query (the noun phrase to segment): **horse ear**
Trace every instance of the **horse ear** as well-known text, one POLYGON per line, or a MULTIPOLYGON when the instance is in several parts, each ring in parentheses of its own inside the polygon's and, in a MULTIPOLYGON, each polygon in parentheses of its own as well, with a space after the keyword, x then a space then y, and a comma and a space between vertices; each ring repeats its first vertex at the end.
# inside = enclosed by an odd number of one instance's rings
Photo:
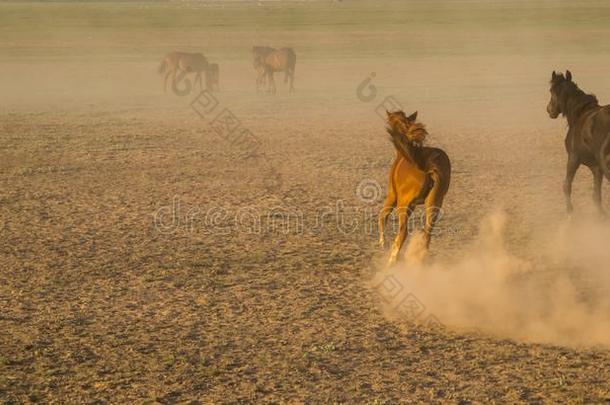
POLYGON ((572 79, 572 75, 570 71, 568 70, 566 70, 566 79, 567 81, 571 81, 572 79))
POLYGON ((407 116, 407 120, 412 122, 416 120, 418 111, 416 111, 408 117, 407 116))
POLYGON ((552 73, 552 80, 555 80, 557 76, 556 72, 554 70, 552 73))
POLYGON ((386 109, 386 112, 389 117, 391 113, 386 109))

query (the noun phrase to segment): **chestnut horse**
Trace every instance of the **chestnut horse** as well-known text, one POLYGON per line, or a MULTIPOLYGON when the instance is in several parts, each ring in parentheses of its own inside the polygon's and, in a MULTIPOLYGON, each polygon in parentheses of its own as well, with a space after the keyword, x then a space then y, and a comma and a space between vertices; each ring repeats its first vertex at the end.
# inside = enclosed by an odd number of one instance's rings
POLYGON ((608 161, 610 142, 610 105, 600 106, 597 99, 594 95, 583 92, 572 80, 572 73, 568 70, 565 75, 553 71, 550 84, 551 98, 546 108, 550 118, 555 119, 561 114, 567 118, 568 130, 565 142, 565 147, 568 154, 567 170, 563 188, 568 213, 572 212, 573 208, 571 200, 572 183, 579 165, 585 165, 591 170, 594 180, 594 201, 600 213, 604 214, 601 204, 601 188, 604 176, 610 180, 610 173, 608 161))
POLYGON ((294 92, 294 77, 296 65, 296 54, 292 48, 280 48, 279 50, 269 47, 264 47, 256 46, 252 48, 253 56, 253 64, 257 74, 256 84, 258 89, 263 81, 267 79, 268 85, 268 91, 274 94, 276 93, 276 87, 273 75, 274 72, 285 71, 284 83, 290 81, 289 86, 289 92, 294 92))
POLYGON ((392 209, 396 206, 399 220, 399 230, 392 247, 389 264, 394 264, 408 232, 408 222, 409 216, 417 205, 424 204, 425 208, 425 216, 424 239, 426 251, 429 247, 430 241, 435 224, 440 218, 443 201, 449 188, 451 172, 451 164, 447 155, 442 149, 422 146, 427 133, 424 126, 420 123, 416 122, 417 112, 407 117, 402 110, 395 112, 387 112, 389 126, 387 130, 396 149, 396 157, 392 165, 389 175, 388 194, 379 215, 379 242, 383 249, 385 244, 384 235, 385 222, 392 209))

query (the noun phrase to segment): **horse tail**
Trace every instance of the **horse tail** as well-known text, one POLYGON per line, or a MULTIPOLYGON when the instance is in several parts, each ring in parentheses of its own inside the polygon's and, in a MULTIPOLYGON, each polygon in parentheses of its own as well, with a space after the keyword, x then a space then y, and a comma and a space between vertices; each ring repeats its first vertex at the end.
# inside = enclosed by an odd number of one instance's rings
POLYGON ((290 76, 294 76, 296 65, 296 55, 293 49, 291 48, 286 52, 288 53, 287 58, 287 66, 285 72, 284 83, 287 83, 290 76))
POLYGON ((165 72, 167 66, 167 62, 166 59, 163 59, 160 64, 158 68, 158 73, 161 74, 165 72))
POLYGON ((608 160, 607 160, 609 153, 608 148, 610 141, 610 134, 608 134, 605 139, 601 147, 599 154, 599 158, 600 166, 604 175, 606 179, 610 180, 610 170, 608 166, 608 160))
POLYGON ((443 150, 435 148, 434 155, 430 157, 431 163, 427 171, 427 175, 433 183, 430 190, 430 195, 434 203, 440 207, 442 203, 442 199, 446 193, 448 191, 451 177, 451 164, 448 156, 443 150))
POLYGON ((426 209, 426 222, 425 226, 426 244, 429 247, 430 240, 435 224, 443 216, 442 207, 444 198, 449 188, 451 173, 451 167, 449 158, 444 151, 435 148, 431 155, 428 158, 429 161, 427 165, 426 176, 426 184, 424 188, 426 195, 424 201, 426 209))

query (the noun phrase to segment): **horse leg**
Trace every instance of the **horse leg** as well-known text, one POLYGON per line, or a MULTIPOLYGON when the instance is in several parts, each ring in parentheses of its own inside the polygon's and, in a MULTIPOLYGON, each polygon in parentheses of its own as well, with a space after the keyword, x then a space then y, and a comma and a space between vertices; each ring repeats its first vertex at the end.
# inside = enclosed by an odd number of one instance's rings
POLYGON ((601 191, 604 175, 602 170, 600 166, 596 166, 591 168, 594 178, 594 192, 593 199, 596 206, 600 215, 605 216, 605 213, 601 205, 601 191))
POLYGON ((426 250, 428 250, 435 225, 442 216, 442 206, 444 198, 444 194, 440 190, 438 182, 435 182, 435 184, 424 201, 425 213, 425 220, 424 237, 426 250))
POLYGON ((410 205, 405 207, 400 207, 397 209, 399 221, 399 229, 398 233, 395 238, 388 263, 388 265, 392 265, 396 262, 398 254, 406 238, 408 231, 408 220, 411 208, 410 209, 410 205))
POLYGON ((396 204, 397 199, 393 188, 391 182, 388 188, 388 194, 385 200, 382 208, 379 213, 378 225, 379 235, 379 243, 382 249, 385 247, 385 240, 384 231, 387 218, 396 204))
POLYGON ((173 70, 171 69, 167 71, 164 78, 164 91, 166 94, 167 90, 167 81, 170 75, 172 74, 173 70))
POLYGON ((173 91, 175 89, 176 85, 176 77, 178 69, 179 68, 174 68, 176 69, 173 69, 171 77, 172 87, 173 91))
MULTIPOLYGON (((193 88, 199 83, 200 92, 204 91, 203 90, 202 83, 202 78, 201 71, 197 71, 195 77, 193 88)), ((207 86, 207 82, 206 85, 206 90, 208 89, 207 86)))
POLYGON ((273 72, 269 72, 268 77, 269 86, 269 90, 272 94, 276 94, 276 86, 273 74, 273 72))
POLYGON ((566 177, 564 181, 563 190, 566 201, 567 209, 568 214, 571 214, 573 210, 573 206, 571 200, 572 187, 572 183, 578 168, 579 168, 580 164, 577 157, 569 154, 566 173, 566 177))
POLYGON ((294 91, 294 85, 293 87, 294 79, 294 70, 291 70, 290 73, 290 86, 289 93, 293 93, 294 91))
POLYGON ((266 72, 263 70, 257 73, 256 82, 256 88, 257 92, 260 92, 262 87, 263 91, 266 84, 267 84, 265 79, 266 77, 266 72))

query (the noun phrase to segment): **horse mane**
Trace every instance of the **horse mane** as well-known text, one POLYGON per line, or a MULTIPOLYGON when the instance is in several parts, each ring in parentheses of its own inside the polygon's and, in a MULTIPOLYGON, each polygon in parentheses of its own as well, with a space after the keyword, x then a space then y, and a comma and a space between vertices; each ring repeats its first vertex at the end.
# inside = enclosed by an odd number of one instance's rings
POLYGON ((404 134, 411 143, 416 147, 421 148, 428 134, 424 124, 416 122, 409 126, 407 131, 404 134))
MULTIPOLYGON (((415 141, 404 133, 404 132, 395 127, 390 126, 390 127, 385 128, 390 136, 391 141, 399 153, 416 164, 423 169, 423 160, 421 154, 423 147, 422 142, 415 141)), ((417 128, 413 132, 417 134, 417 137, 427 134, 422 124, 419 124, 417 128)))
POLYGON ((555 78, 551 80, 551 87, 553 92, 557 95, 560 105, 562 113, 568 119, 568 123, 574 123, 582 113, 591 107, 599 106, 598 101, 595 95, 586 93, 582 90, 571 80, 566 79, 562 74, 558 74, 555 78))
POLYGON ((399 153, 409 160, 415 163, 423 169, 423 159, 421 155, 423 145, 428 133, 424 125, 407 117, 403 110, 388 113, 388 124, 387 131, 390 135, 390 139, 399 153))

